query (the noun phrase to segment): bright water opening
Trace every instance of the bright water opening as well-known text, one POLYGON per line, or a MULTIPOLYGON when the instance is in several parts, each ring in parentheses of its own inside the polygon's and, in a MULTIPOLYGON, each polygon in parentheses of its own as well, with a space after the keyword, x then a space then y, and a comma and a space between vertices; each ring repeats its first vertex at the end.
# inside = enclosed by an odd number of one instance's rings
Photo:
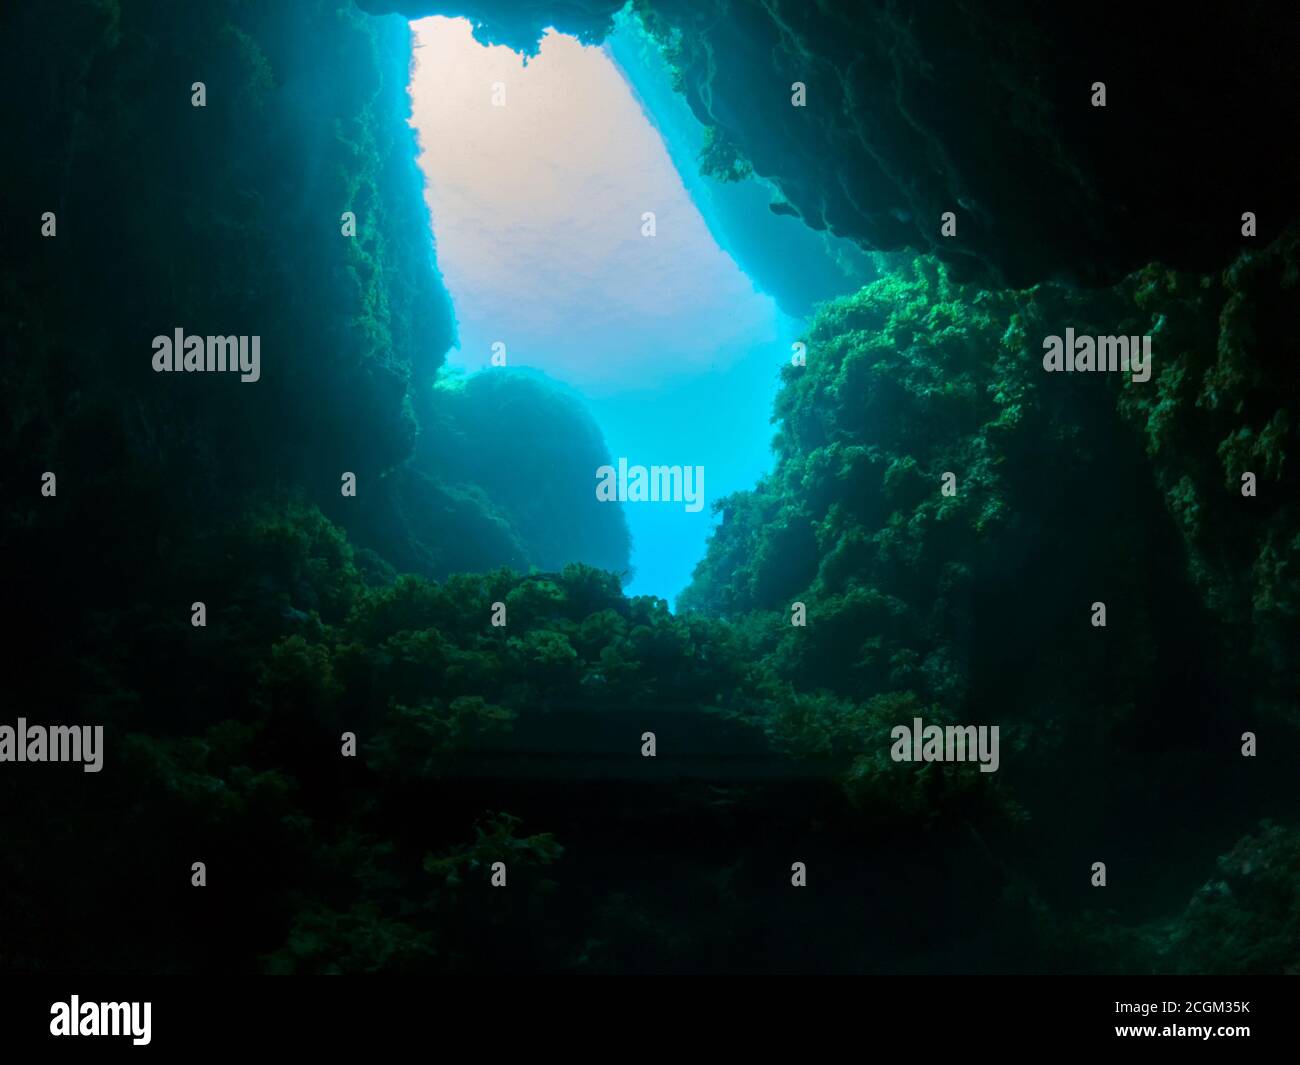
POLYGON ((614 464, 703 467, 704 508, 691 513, 681 501, 623 503, 633 542, 631 593, 673 598, 686 586, 714 522, 711 503, 734 491, 750 487, 769 466, 770 410, 778 375, 804 325, 753 282, 719 240, 756 244, 778 231, 797 255, 770 248, 763 258, 806 281, 811 261, 839 277, 838 292, 853 288, 823 238, 765 208, 771 193, 759 182, 712 192, 695 163, 703 130, 669 84, 669 72, 633 17, 620 16, 618 30, 604 47, 590 47, 550 30, 533 58, 475 41, 467 20, 436 17, 417 21, 411 94, 440 266, 458 318, 459 344, 447 361, 464 373, 491 372, 494 350, 510 366, 537 370, 580 394, 605 436, 614 464))

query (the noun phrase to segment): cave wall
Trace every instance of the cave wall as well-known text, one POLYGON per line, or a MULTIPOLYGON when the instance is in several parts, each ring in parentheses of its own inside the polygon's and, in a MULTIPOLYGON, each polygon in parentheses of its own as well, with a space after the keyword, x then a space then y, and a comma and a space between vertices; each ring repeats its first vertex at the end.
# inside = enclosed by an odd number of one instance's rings
POLYGON ((303 0, 281 5, 135 3, 71 4, 57 33, 50 32, 38 7, 14 5, 4 15, 8 57, 3 75, 6 98, 26 101, 9 136, 3 303, 6 388, 10 413, 3 440, 9 522, 32 533, 31 550, 91 523, 100 530, 99 547, 67 560, 97 586, 96 555, 118 556, 117 570, 150 572, 150 559, 166 552, 170 528, 232 516, 252 497, 301 491, 316 499, 338 498, 341 472, 355 471, 363 486, 410 454, 417 430, 408 395, 434 373, 453 337, 450 307, 434 265, 412 133, 405 125, 405 26, 328 3, 303 0), (261 336, 260 380, 246 383, 231 374, 154 373, 152 340, 177 328, 192 334, 261 336), (27 489, 46 470, 59 474, 62 507, 42 507, 27 489), (341 235, 343 211, 357 214, 356 238, 341 235), (205 83, 207 106, 191 106, 191 84, 205 83), (56 213, 57 235, 41 236, 41 216, 56 213))

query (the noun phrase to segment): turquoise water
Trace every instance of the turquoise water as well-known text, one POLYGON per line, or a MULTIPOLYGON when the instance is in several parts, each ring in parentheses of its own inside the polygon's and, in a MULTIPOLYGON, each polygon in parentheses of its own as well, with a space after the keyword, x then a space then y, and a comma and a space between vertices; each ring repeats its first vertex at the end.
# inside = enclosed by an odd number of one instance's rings
POLYGON ((781 365, 788 362, 815 301, 854 289, 871 275, 865 255, 770 209, 773 192, 758 178, 724 183, 699 173, 704 130, 671 84, 671 71, 635 21, 620 15, 615 34, 598 50, 551 36, 527 67, 500 49, 483 49, 452 19, 424 23, 427 53, 439 68, 437 85, 413 84, 417 128, 428 153, 424 162, 440 264, 454 305, 461 342, 447 362, 467 372, 493 372, 489 352, 504 342, 508 366, 540 371, 582 399, 603 435, 613 463, 703 469, 704 506, 690 509, 679 500, 622 503, 633 546, 628 592, 674 599, 688 582, 716 520, 712 504, 730 493, 751 487, 769 467, 769 415, 781 365), (480 82, 500 78, 509 105, 483 120, 490 139, 478 171, 439 152, 444 117, 422 118, 422 96, 467 91, 465 107, 481 104, 480 82), (654 243, 637 229, 645 204, 657 212, 654 243), (489 124, 496 118, 519 123, 506 134, 489 124))

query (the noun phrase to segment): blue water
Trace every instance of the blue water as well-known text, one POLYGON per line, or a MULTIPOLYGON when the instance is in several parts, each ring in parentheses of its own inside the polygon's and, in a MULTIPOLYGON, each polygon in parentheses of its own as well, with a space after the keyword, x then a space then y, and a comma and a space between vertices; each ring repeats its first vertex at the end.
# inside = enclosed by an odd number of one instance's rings
MULTIPOLYGON (((528 331, 525 343, 511 347, 510 363, 546 371, 565 364, 552 355, 576 344, 615 370, 614 378, 585 388, 579 379, 562 382, 580 394, 604 436, 614 464, 703 466, 705 506, 695 513, 683 501, 622 503, 632 540, 632 575, 625 590, 674 600, 688 583, 716 520, 712 504, 732 492, 750 488, 771 465, 769 417, 781 367, 788 363, 815 302, 856 288, 870 279, 870 262, 854 246, 808 229, 801 221, 768 210, 777 195, 760 179, 727 184, 700 175, 697 162, 705 131, 671 84, 671 72, 634 17, 621 14, 603 50, 640 106, 639 115, 658 136, 679 182, 703 222, 688 251, 671 267, 684 272, 673 290, 683 298, 629 324, 626 314, 602 314, 594 299, 586 321, 569 321, 528 331), (699 240, 715 242, 712 263, 725 262, 717 248, 736 265, 730 291, 718 291, 720 274, 693 276, 709 258, 699 240), (661 373, 647 373, 647 352, 661 373)), ((496 328, 505 294, 480 287, 451 292, 468 350, 450 355, 448 363, 476 369, 488 347, 485 329, 496 328)), ((556 247, 568 237, 562 222, 540 218, 537 225, 556 224, 556 247)), ((445 245, 439 252, 443 267, 452 266, 445 245)))

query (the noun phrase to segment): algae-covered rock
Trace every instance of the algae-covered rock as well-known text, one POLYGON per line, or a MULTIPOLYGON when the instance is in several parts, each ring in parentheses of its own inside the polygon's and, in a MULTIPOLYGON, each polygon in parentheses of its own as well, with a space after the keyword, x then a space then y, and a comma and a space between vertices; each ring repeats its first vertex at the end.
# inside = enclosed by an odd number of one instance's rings
POLYGON ((1120 413, 1142 432, 1147 458, 1185 545, 1189 573, 1206 604, 1223 623, 1248 634, 1249 667, 1259 675, 1266 693, 1281 706, 1295 699, 1291 656, 1300 642, 1300 477, 1293 458, 1300 429, 1300 376, 1295 372, 1300 346, 1290 325, 1300 286, 1300 237, 1293 228, 1270 245, 1242 253, 1221 275, 1188 275, 1150 266, 1125 284, 1143 328, 1152 330, 1159 355, 1150 388, 1125 388, 1119 398, 1120 413))

